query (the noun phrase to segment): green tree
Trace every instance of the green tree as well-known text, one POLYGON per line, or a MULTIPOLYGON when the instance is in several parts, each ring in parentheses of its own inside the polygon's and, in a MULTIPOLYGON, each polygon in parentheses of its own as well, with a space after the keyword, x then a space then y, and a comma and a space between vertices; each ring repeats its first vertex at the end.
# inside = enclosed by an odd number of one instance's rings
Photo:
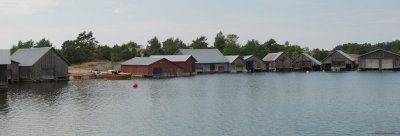
POLYGON ((18 49, 27 48, 31 48, 35 46, 35 42, 32 40, 31 40, 24 42, 20 41, 19 40, 17 45, 13 45, 11 49, 10 50, 11 54, 12 54, 18 50, 18 49))
POLYGON ((202 37, 199 37, 195 40, 193 40, 191 45, 189 45, 195 49, 204 49, 208 48, 207 38, 204 36, 200 36, 202 37))
POLYGON ((220 32, 216 35, 214 43, 214 47, 218 49, 222 52, 224 49, 226 45, 226 40, 224 34, 221 32, 220 32))
POLYGON ((181 40, 177 38, 176 39, 172 38, 169 38, 162 43, 163 45, 162 50, 163 48, 164 54, 168 55, 172 55, 179 49, 187 48, 185 43, 181 40))
POLYGON ((291 56, 293 59, 297 57, 299 55, 303 53, 303 49, 299 46, 295 45, 294 47, 294 51, 291 56))
POLYGON ((241 46, 238 44, 238 40, 240 38, 236 35, 234 34, 228 34, 225 40, 225 47, 222 53, 225 55, 237 55, 241 53, 240 50, 241 46))
POLYGON ((321 49, 321 50, 317 48, 316 48, 312 50, 312 57, 313 57, 318 60, 322 61, 324 59, 329 55, 329 51, 327 50, 321 49))
POLYGON ((103 46, 99 46, 95 49, 96 59, 103 60, 111 60, 111 48, 109 46, 105 45, 103 46))
POLYGON ((84 32, 80 33, 76 39, 72 41, 70 40, 64 42, 62 46, 63 52, 64 57, 72 63, 78 63, 87 62, 95 59, 95 50, 98 46, 98 41, 93 37, 93 33, 91 31, 87 33, 85 30, 84 32))
POLYGON ((241 51, 241 55, 245 56, 246 55, 253 55, 257 57, 262 58, 269 52, 267 48, 265 46, 261 45, 260 44, 257 40, 253 39, 251 40, 250 40, 242 47, 241 51))
POLYGON ((35 44, 34 48, 47 47, 52 47, 53 44, 48 40, 47 40, 44 38, 43 38, 38 42, 36 42, 36 46, 35 44))
POLYGON ((147 47, 148 53, 151 55, 161 55, 163 54, 163 50, 161 48, 161 44, 158 39, 159 38, 155 37, 150 40, 148 42, 149 45, 147 47))
POLYGON ((283 51, 285 50, 285 46, 283 45, 278 44, 275 40, 271 38, 271 39, 264 43, 264 47, 268 49, 270 53, 271 52, 273 53, 283 51))

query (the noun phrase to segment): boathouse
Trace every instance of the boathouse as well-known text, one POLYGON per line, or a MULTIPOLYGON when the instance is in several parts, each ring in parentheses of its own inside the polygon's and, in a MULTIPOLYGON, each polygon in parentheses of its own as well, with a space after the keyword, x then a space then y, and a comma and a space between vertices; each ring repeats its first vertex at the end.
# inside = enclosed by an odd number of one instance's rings
POLYGON ((291 57, 285 53, 283 52, 280 52, 276 53, 270 53, 266 55, 263 59, 263 60, 266 64, 268 72, 269 71, 277 72, 286 71, 291 71, 293 67, 292 68, 292 63, 293 61, 291 57))
POLYGON ((63 57, 52 47, 43 47, 41 48, 33 48, 19 49, 11 56, 12 60, 19 62, 19 81, 32 81, 34 82, 45 81, 51 80, 49 81, 69 80, 68 70, 68 66, 71 64, 63 57))
POLYGON ((133 75, 134 76, 155 77, 171 77, 180 76, 182 73, 183 68, 167 59, 163 58, 159 58, 139 57, 135 57, 121 64, 121 71, 125 73, 129 73, 133 75))
POLYGON ((317 71, 321 70, 321 67, 322 63, 314 58, 308 54, 306 53, 302 53, 295 58, 293 62, 293 69, 299 71, 303 70, 304 71, 317 71))
POLYGON ((11 60, 10 51, 8 50, 0 50, 0 86, 7 86, 9 82, 10 83, 18 82, 19 78, 18 73, 19 75, 19 71, 18 65, 19 63, 13 60, 11 60))
POLYGON ((400 55, 387 51, 380 49, 373 51, 362 55, 358 57, 359 63, 359 67, 357 67, 361 70, 399 70, 400 68, 400 55))
POLYGON ((182 76, 188 76, 192 74, 195 74, 195 62, 197 62, 197 61, 193 56, 189 55, 153 55, 149 57, 152 58, 165 58, 179 66, 183 68, 182 72, 182 76))
POLYGON ((247 55, 249 56, 244 56, 243 58, 246 62, 246 69, 248 72, 261 71, 266 71, 267 69, 265 62, 259 58, 253 55, 247 55))
POLYGON ((174 54, 179 55, 192 55, 197 61, 195 64, 195 71, 199 73, 222 72, 228 72, 228 68, 229 62, 218 49, 180 49, 174 54))
POLYGON ((349 71, 354 69, 355 67, 355 62, 356 60, 349 55, 339 50, 336 50, 325 58, 322 62, 322 69, 330 71, 340 71, 344 70, 349 71))
POLYGON ((234 55, 230 56, 225 56, 226 60, 227 58, 229 62, 229 72, 241 72, 245 71, 245 66, 246 62, 241 56, 237 55, 234 55))
POLYGON ((7 68, 8 70, 8 65, 12 64, 11 63, 10 51, 8 50, 0 50, 0 87, 3 87, 8 85, 8 75, 7 68))

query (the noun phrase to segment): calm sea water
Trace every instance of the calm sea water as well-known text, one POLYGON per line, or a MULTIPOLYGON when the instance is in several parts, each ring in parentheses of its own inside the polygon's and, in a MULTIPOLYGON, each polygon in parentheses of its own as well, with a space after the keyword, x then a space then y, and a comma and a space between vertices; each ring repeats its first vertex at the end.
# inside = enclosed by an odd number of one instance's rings
POLYGON ((179 78, 163 79, 142 79, 123 81, 94 80, 51 83, 14 85, 7 91, 0 91, 0 135, 8 136, 35 135, 93 135, 98 136, 107 135, 130 136, 134 135, 153 136, 182 136, 195 135, 199 136, 210 135, 220 136, 225 135, 274 135, 278 136, 285 135, 315 136, 326 135, 366 135, 383 134, 400 135, 400 72, 353 72, 331 73, 314 72, 310 74, 292 72, 290 73, 258 73, 254 76, 248 73, 230 74, 210 74, 179 78), (132 83, 139 83, 139 88, 133 90, 132 83))

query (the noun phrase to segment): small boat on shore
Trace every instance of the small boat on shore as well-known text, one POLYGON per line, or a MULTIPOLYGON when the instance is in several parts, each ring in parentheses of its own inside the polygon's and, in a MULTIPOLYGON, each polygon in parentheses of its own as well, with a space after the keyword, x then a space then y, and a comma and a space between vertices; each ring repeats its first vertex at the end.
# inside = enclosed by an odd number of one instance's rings
POLYGON ((109 73, 105 73, 104 75, 105 79, 112 80, 127 80, 131 79, 131 74, 129 73, 124 73, 113 72, 109 73))

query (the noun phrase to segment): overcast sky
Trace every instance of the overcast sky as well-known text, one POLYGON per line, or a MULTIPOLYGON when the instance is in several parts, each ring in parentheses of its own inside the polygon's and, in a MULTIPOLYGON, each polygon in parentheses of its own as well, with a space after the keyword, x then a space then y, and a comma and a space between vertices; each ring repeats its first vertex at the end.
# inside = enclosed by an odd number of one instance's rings
POLYGON ((134 41, 142 45, 146 45, 148 40, 156 36, 162 41, 170 37, 178 37, 188 44, 197 37, 204 35, 208 38, 208 42, 212 45, 216 34, 221 31, 225 34, 233 33, 238 35, 241 44, 245 44, 248 39, 257 39, 262 43, 271 38, 275 39, 280 43, 288 41, 292 44, 297 44, 303 47, 331 49, 336 45, 350 42, 367 43, 385 42, 400 39, 400 0, 394 0, 259 0, 136 0, 0 0, 0 49, 8 49, 19 40, 26 41, 31 39, 37 41, 44 37, 50 40, 58 49, 65 40, 73 40, 82 31, 93 31, 95 38, 103 45, 112 45, 134 41))

